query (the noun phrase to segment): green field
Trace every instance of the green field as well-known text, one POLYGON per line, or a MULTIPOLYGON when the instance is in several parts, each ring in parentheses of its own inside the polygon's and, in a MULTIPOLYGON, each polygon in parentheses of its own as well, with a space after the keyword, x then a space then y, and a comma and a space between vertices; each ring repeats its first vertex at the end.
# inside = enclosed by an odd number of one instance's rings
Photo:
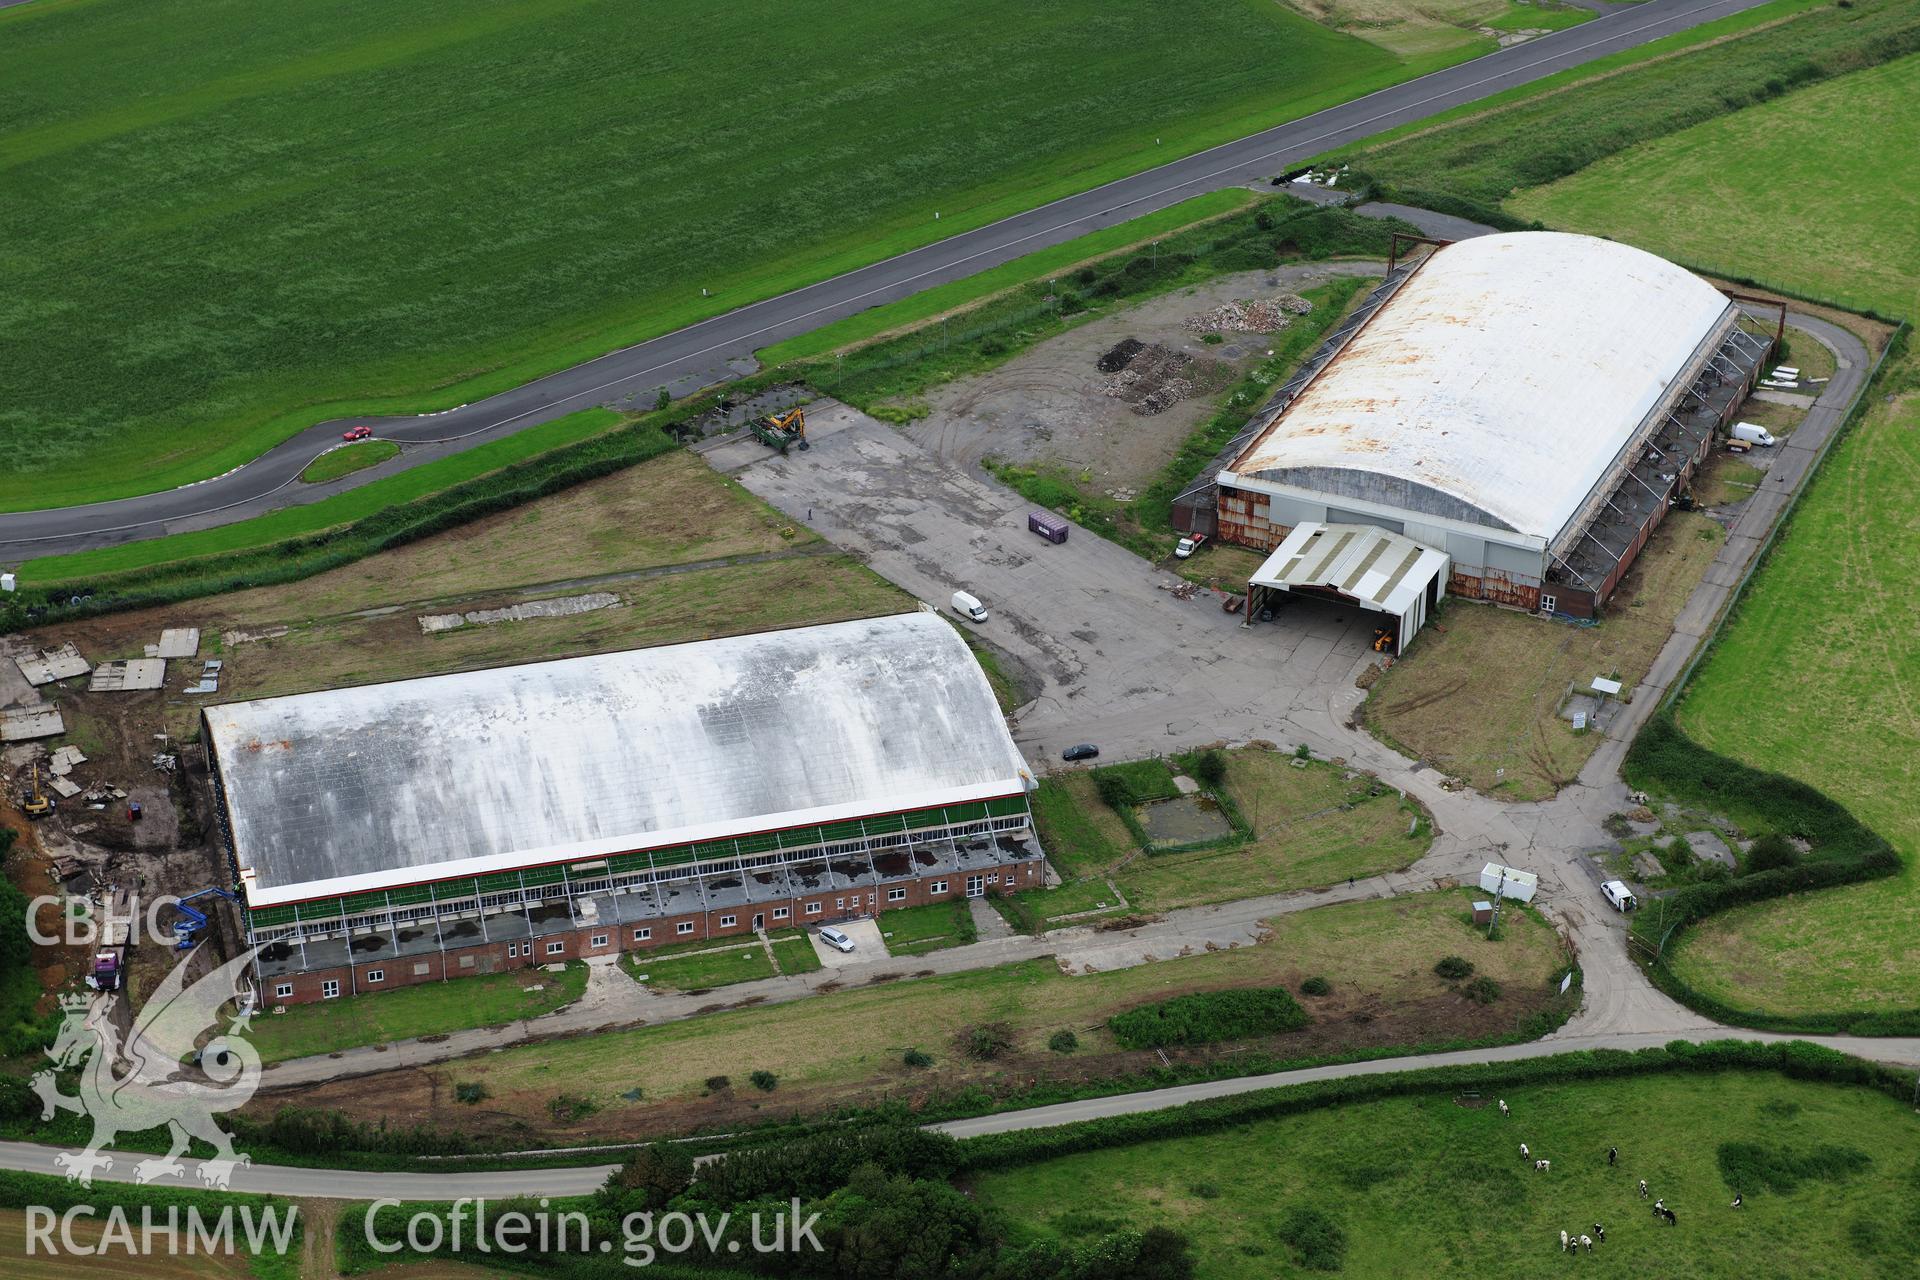
POLYGON ((1076 1239, 1123 1227, 1169 1226, 1190 1236, 1201 1280, 1235 1280, 1313 1274, 1286 1239, 1288 1218, 1311 1208, 1345 1236, 1337 1274, 1353 1277, 1458 1276, 1479 1280, 1599 1271, 1614 1275, 1874 1280, 1911 1276, 1920 1264, 1920 1214, 1913 1205, 1920 1165, 1920 1123, 1899 1102, 1863 1089, 1799 1081, 1768 1073, 1729 1071, 1501 1089, 1513 1115, 1431 1094, 1327 1108, 1192 1137, 1139 1143, 981 1175, 972 1182, 975 1196, 1010 1216, 1018 1232, 1076 1239), (1753 1168, 1722 1144, 1750 1144, 1755 1154, 1812 1168, 1790 1191, 1730 1184, 1724 1167, 1753 1168), (1606 1226, 1606 1242, 1574 1260, 1560 1253, 1559 1232, 1590 1232, 1596 1220, 1606 1226), (1677 1227, 1657 1223, 1635 1189, 1640 1178, 1677 1213, 1677 1227), (1553 1165, 1544 1175, 1522 1164, 1517 1145, 1522 1141, 1553 1165), (1823 1174, 1858 1157, 1866 1164, 1849 1175, 1823 1174), (1604 1153, 1619 1147, 1619 1166, 1609 1169, 1604 1153))
MULTIPOLYGON (((1684 934, 1672 964, 1687 983, 1732 1005, 1776 1014, 1920 1006, 1920 885, 1913 870, 1920 836, 1920 645, 1905 597, 1920 565, 1910 492, 1920 473, 1920 399, 1912 391, 1920 366, 1910 351, 1895 364, 1894 398, 1878 397, 1814 478, 1786 533, 1686 693, 1679 720, 1703 746, 1808 781, 1835 796, 1896 845, 1910 865, 1898 878, 1735 909, 1684 934)), ((1920 202, 1920 120, 1910 107, 1920 90, 1920 57, 1910 57, 1815 86, 1648 144, 1510 202, 1510 208, 1569 229, 1620 235, 1651 248, 1818 296, 1837 296, 1894 316, 1920 316, 1920 257, 1911 250, 1920 202)))
POLYGON ((572 963, 559 973, 532 970, 461 978, 453 982, 435 982, 332 1001, 286 1006, 286 1012, 259 1016, 252 1022, 249 1035, 264 1063, 520 1020, 550 1012, 578 999, 585 989, 588 975, 584 964, 572 963))
POLYGON ((1621 239, 1695 266, 1774 281, 1836 304, 1908 318, 1920 313, 1920 257, 1914 253, 1914 229, 1920 218, 1920 56, 1913 56, 1823 83, 1621 153, 1550 185, 1524 192, 1507 202, 1507 209, 1526 218, 1621 239))
POLYGON ((0 444, 15 461, 0 478, 0 508, 61 504, 159 488, 224 471, 320 416, 445 407, 604 351, 1460 60, 1484 41, 1404 58, 1264 0, 1180 7, 1134 0, 916 5, 757 0, 721 7, 665 0, 639 11, 613 0, 507 0, 481 8, 451 0, 370 8, 343 0, 295 0, 265 9, 236 0, 27 5, 0 15, 1 217, 0 444))
MULTIPOLYGON (((1805 85, 1920 50, 1920 11, 1905 0, 1849 0, 1848 6, 1788 0, 1557 77, 1442 117, 1444 122, 1418 125, 1342 150, 1357 172, 1394 198, 1486 218, 1500 218, 1503 203, 1517 191, 1562 179, 1641 143, 1654 142, 1805 85)), ((1839 165, 1823 172, 1820 187, 1804 198, 1844 200, 1853 174, 1839 165)), ((1692 170, 1669 175, 1673 187, 1691 195, 1723 175, 1692 170)), ((1771 188, 1753 213, 1760 217, 1784 192, 1771 188)), ((1791 158, 1770 148, 1754 161, 1768 166, 1791 158)), ((1673 210, 1647 207, 1648 221, 1668 221, 1673 210)), ((1645 206, 1624 201, 1618 207, 1629 212, 1645 206)))

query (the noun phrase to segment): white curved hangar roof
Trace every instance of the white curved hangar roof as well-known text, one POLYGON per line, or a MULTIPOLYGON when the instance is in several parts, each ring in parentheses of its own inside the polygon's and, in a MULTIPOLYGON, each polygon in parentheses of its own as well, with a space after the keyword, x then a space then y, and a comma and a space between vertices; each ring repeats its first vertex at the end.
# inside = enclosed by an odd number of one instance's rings
POLYGON ((1028 773, 983 673, 955 628, 932 613, 920 613, 225 705, 204 713, 226 794, 235 851, 254 907, 857 817, 1020 794, 1028 773))
POLYGON ((1652 411, 1666 401, 1672 384, 1721 339, 1735 312, 1729 299, 1692 273, 1638 249, 1591 237, 1545 231, 1482 236, 1442 247, 1429 256, 1323 370, 1234 462, 1231 473, 1461 519, 1551 540, 1559 534, 1652 411))

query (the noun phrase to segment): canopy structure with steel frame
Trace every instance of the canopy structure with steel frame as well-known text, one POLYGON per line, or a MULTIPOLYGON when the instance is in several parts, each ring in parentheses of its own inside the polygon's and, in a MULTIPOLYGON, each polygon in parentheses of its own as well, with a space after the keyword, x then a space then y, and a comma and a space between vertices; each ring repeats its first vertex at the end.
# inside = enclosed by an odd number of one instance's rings
POLYGON ((1319 595, 1396 617, 1396 652, 1405 650, 1443 594, 1450 563, 1446 553, 1373 525, 1300 523, 1249 579, 1249 593, 1265 590, 1319 595))

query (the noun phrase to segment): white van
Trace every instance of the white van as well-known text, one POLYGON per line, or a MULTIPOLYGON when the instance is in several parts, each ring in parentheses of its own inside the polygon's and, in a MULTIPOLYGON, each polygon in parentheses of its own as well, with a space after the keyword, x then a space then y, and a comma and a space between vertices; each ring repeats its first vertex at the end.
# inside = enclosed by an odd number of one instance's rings
POLYGON ((1777 442, 1777 438, 1763 428, 1755 424, 1740 421, 1731 428, 1730 435, 1732 439, 1744 441, 1764 447, 1773 447, 1777 442))
POLYGON ((1604 896, 1617 911, 1628 914, 1638 907, 1637 899, 1630 889, 1623 881, 1611 880, 1603 883, 1601 887, 1604 896))
POLYGON ((852 953, 855 949, 855 944, 851 937, 838 929, 830 926, 821 928, 818 935, 825 944, 843 953, 852 953))
POLYGON ((983 623, 988 621, 989 616, 981 601, 976 597, 964 591, 956 591, 951 598, 951 607, 956 614, 977 623, 983 623))

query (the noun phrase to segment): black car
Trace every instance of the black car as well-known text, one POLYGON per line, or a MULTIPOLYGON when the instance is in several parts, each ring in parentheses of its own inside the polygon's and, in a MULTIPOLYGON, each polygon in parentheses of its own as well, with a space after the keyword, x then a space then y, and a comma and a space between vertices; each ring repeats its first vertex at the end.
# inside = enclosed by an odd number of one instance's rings
POLYGON ((1062 759, 1066 761, 1078 761, 1096 758, 1100 755, 1099 747, 1092 744, 1079 744, 1063 750, 1062 759))

